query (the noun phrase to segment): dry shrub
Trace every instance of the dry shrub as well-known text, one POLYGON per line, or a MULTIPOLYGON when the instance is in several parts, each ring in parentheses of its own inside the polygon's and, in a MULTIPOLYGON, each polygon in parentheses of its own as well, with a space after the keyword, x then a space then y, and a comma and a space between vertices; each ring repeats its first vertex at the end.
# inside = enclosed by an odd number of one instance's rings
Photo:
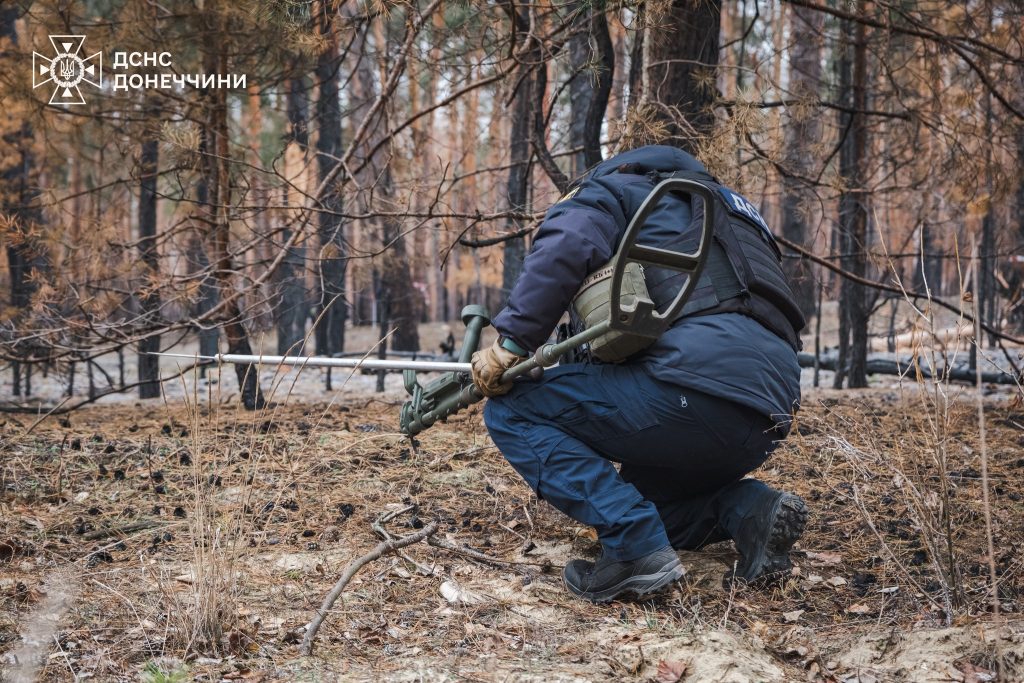
MULTIPOLYGON (((910 409, 898 414, 900 436, 894 439, 861 423, 854 439, 865 446, 856 448, 845 437, 831 436, 832 447, 851 464, 860 482, 853 485, 853 497, 862 516, 888 558, 896 564, 901 575, 914 587, 914 593, 927 599, 942 612, 948 625, 955 614, 986 607, 976 599, 983 592, 965 582, 964 566, 977 559, 964 541, 991 534, 983 414, 970 415, 976 388, 950 381, 950 369, 961 363, 976 343, 962 314, 953 332, 937 323, 937 308, 930 303, 920 308, 908 295, 903 303, 911 308, 913 315, 909 349, 895 349, 898 358, 908 350, 911 359, 899 381, 900 404, 910 409), (924 547, 940 588, 941 605, 931 598, 878 528, 879 511, 869 511, 861 495, 882 477, 890 477, 893 489, 899 493, 897 505, 924 547), (967 488, 980 478, 981 492, 967 488)), ((971 296, 961 278, 960 301, 971 302, 971 296)), ((989 584, 996 582, 991 548, 984 559, 993 567, 989 584)), ((986 363, 983 350, 977 348, 979 365, 986 363)))

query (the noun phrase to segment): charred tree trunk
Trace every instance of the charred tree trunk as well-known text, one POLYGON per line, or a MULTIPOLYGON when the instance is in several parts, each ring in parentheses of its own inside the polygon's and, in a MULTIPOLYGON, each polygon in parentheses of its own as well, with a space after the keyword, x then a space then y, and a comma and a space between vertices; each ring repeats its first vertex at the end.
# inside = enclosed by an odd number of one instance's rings
MULTIPOLYGON (((305 328, 307 299, 303 269, 303 247, 292 246, 282 260, 276 278, 276 290, 275 312, 277 332, 277 350, 280 355, 297 355, 305 338, 305 328)), ((290 141, 305 153, 308 148, 308 85, 304 78, 295 75, 289 82, 287 101, 287 112, 290 141)), ((281 241, 287 243, 291 238, 291 230, 286 228, 282 232, 281 241)), ((289 188, 285 186, 282 190, 283 203, 287 204, 290 196, 289 188)))
MULTIPOLYGON (((791 116, 786 129, 786 173, 782 178, 783 191, 782 204, 782 233, 788 240, 809 246, 812 193, 807 186, 814 173, 815 160, 812 155, 812 148, 821 140, 822 128, 818 117, 817 106, 821 87, 824 15, 819 12, 791 5, 792 46, 790 54, 790 81, 792 95, 804 104, 789 108, 791 116)), ((808 319, 816 313, 816 287, 811 263, 804 259, 787 259, 783 264, 798 304, 808 319)))
MULTIPOLYGON (((843 39, 839 64, 839 81, 842 100, 848 110, 840 113, 840 129, 845 136, 840 148, 840 173, 845 185, 839 199, 839 246, 842 269, 864 278, 867 269, 866 244, 869 199, 866 186, 867 127, 863 111, 867 109, 866 94, 867 70, 865 29, 863 24, 844 19, 842 31, 843 39)), ((839 301, 840 323, 839 362, 833 388, 842 388, 844 380, 849 388, 867 387, 867 360, 869 308, 865 288, 845 277, 841 284, 839 301)))
MULTIPOLYGON (((206 169, 210 199, 209 225, 213 256, 214 277, 218 285, 222 302, 231 299, 223 311, 223 327, 227 341, 228 353, 248 355, 252 353, 237 297, 231 298, 234 293, 232 280, 235 267, 230 251, 230 215, 232 196, 228 118, 226 89, 212 89, 207 92, 210 144, 214 154, 206 157, 206 169)), ((249 411, 265 407, 256 367, 246 364, 236 364, 235 369, 243 404, 249 411)), ((224 54, 216 55, 207 73, 228 73, 229 69, 224 54)))
MULTIPOLYGON (((9 122, 9 132, 5 133, 0 141, 0 209, 13 220, 7 230, 9 235, 0 234, 6 244, 10 285, 9 301, 15 313, 11 322, 14 328, 14 336, 8 348, 10 354, 16 356, 30 356, 33 350, 20 344, 17 338, 19 324, 27 314, 33 295, 39 289, 34 275, 47 271, 49 263, 44 246, 35 237, 37 224, 42 221, 42 212, 37 202, 39 194, 35 179, 35 158, 32 147, 34 130, 28 120, 9 122)), ((0 40, 7 39, 17 48, 18 40, 16 21, 19 15, 19 8, 10 4, 0 7, 0 40)), ((12 365, 14 395, 31 395, 31 365, 15 361, 12 365)))
MULTIPOLYGON (((321 290, 320 310, 317 340, 317 352, 323 356, 344 351, 345 322, 347 315, 345 288, 347 249, 342 218, 329 212, 340 212, 343 207, 339 180, 325 192, 321 202, 323 211, 318 216, 318 230, 320 249, 318 260, 321 290)), ((317 105, 318 134, 317 139, 318 169, 321 182, 333 171, 341 155, 342 141, 342 124, 339 98, 341 61, 335 24, 334 3, 322 3, 319 20, 320 32, 326 42, 326 47, 317 58, 316 75, 319 86, 317 105)))
POLYGON ((921 224, 919 241, 920 247, 920 254, 915 272, 915 288, 919 291, 929 290, 933 296, 942 296, 942 261, 937 253, 939 248, 936 237, 936 229, 927 220, 921 224))
MULTIPOLYGON (((392 216, 385 216, 373 221, 378 228, 383 252, 380 258, 379 267, 380 286, 375 288, 377 312, 386 312, 394 332, 391 337, 391 348, 398 350, 419 351, 418 323, 419 319, 419 308, 415 290, 412 284, 411 272, 400 220, 392 216)), ((371 212, 378 201, 385 211, 393 211, 397 205, 389 158, 386 151, 378 151, 368 162, 358 179, 363 190, 360 200, 371 212)), ((355 121, 368 115, 377 93, 378 76, 366 51, 365 35, 354 41, 352 52, 359 55, 351 97, 356 109, 355 121)), ((367 138, 359 147, 361 152, 371 150, 379 140, 388 134, 388 122, 384 112, 379 109, 367 126, 367 138)), ((380 18, 374 20, 373 33, 375 41, 380 45, 385 43, 380 18)))
POLYGON ((575 9, 580 13, 573 26, 574 34, 569 42, 570 63, 573 73, 570 89, 571 120, 570 127, 570 147, 579 151, 573 155, 572 176, 578 177, 587 169, 602 161, 600 142, 601 129, 612 88, 615 65, 615 54, 603 3, 592 5, 580 1, 575 9))
POLYGON ((1010 240, 1015 246, 1009 265, 1010 277, 1004 278, 1015 286, 1015 290, 1007 291, 1006 295, 1010 300, 1007 313, 1008 322, 1012 329, 1019 330, 1024 330, 1024 125, 1017 129, 1016 137, 1018 180, 1015 199, 1015 214, 1017 222, 1017 228, 1016 235, 1010 240))
MULTIPOLYGON (((198 290, 198 297, 192 313, 197 317, 202 316, 211 310, 217 304, 217 283, 210 272, 210 262, 200 237, 195 237, 189 241, 188 258, 190 266, 195 273, 199 273, 201 278, 198 290)), ((216 325, 208 321, 198 329, 199 354, 203 356, 212 356, 218 352, 220 331, 216 325)), ((200 369, 201 376, 205 377, 206 367, 200 369)), ((199 206, 206 206, 205 202, 199 206)))
MULTIPOLYGON (((211 272, 210 261, 204 243, 204 237, 209 234, 211 225, 209 220, 213 213, 210 204, 210 196, 208 162, 208 155, 210 136, 205 130, 200 137, 199 153, 204 162, 196 182, 196 209, 195 220, 205 225, 204 232, 191 235, 187 248, 187 264, 189 275, 199 277, 197 298, 192 307, 191 314, 196 318, 200 318, 213 309, 217 302, 218 294, 217 282, 211 272)), ((219 327, 212 321, 207 320, 199 325, 197 332, 200 356, 212 356, 219 352, 219 327)), ((207 366, 200 367, 200 377, 206 378, 207 366)))
MULTIPOLYGON (((548 149, 546 140, 547 134, 547 120, 542 99, 533 109, 533 128, 531 132, 531 142, 533 154, 535 154, 538 162, 560 193, 565 193, 568 189, 570 181, 562 171, 548 149)), ((541 99, 547 90, 547 64, 543 64, 536 69, 535 74, 534 91, 541 94, 541 99)))
MULTIPOLYGON (((378 334, 381 340, 386 339, 390 329, 390 292, 386 291, 383 279, 376 268, 372 273, 372 283, 377 305, 378 334)), ((380 370, 377 374, 375 390, 379 393, 385 390, 386 371, 380 370)), ((377 348, 377 357, 382 360, 386 358, 387 342, 380 342, 377 348)))
MULTIPOLYGON (((1000 326, 996 316, 997 307, 996 296, 995 265, 996 241, 996 212, 997 202, 993 201, 993 160, 990 146, 986 150, 985 190, 989 200, 985 215, 982 222, 982 230, 977 277, 978 281, 978 300, 977 311, 981 318, 981 322, 1000 326)), ((993 116, 990 90, 986 90, 985 99, 985 140, 993 140, 993 116)), ((984 334, 970 348, 971 368, 976 366, 978 349, 983 343, 984 334)), ((989 346, 995 346, 995 337, 989 334, 989 346)))
MULTIPOLYGON (((142 319, 146 327, 158 321, 161 302, 158 283, 159 273, 159 258, 156 240, 157 232, 157 176, 159 161, 159 140, 155 130, 148 130, 141 146, 140 162, 139 227, 139 253, 143 268, 144 279, 139 301, 143 314, 142 319)), ((159 356, 153 355, 160 350, 161 339, 159 334, 145 337, 138 345, 139 398, 155 398, 160 396, 159 356)), ((147 118, 158 119, 158 113, 155 107, 150 107, 147 118)))
MULTIPOLYGON (((642 91, 644 67, 643 59, 645 30, 637 30, 634 35, 634 39, 630 53, 630 66, 628 74, 628 109, 633 109, 638 106, 642 99, 642 91)), ((641 4, 637 9, 636 22, 638 26, 643 26, 646 19, 645 5, 641 4)))
MULTIPOLYGON (((529 4, 514 5, 513 19, 517 34, 534 45, 522 60, 517 79, 518 87, 513 99, 510 138, 510 167, 507 185, 507 208, 513 212, 524 212, 528 210, 530 177, 531 173, 530 154, 530 135, 534 120, 533 113, 544 93, 536 91, 536 70, 541 60, 540 50, 535 41, 529 34, 529 4)), ((523 261, 526 255, 526 244, 524 236, 505 241, 503 248, 503 269, 502 286, 506 296, 510 293, 522 270, 523 261)), ((506 221, 507 232, 514 233, 522 229, 523 220, 510 216, 506 221)))
MULTIPOLYGON (((982 221, 982 232, 978 255, 979 259, 978 268, 978 304, 977 311, 981 318, 981 322, 998 327, 1000 322, 996 318, 997 305, 995 273, 996 231, 996 220, 995 212, 996 202, 990 200, 988 207, 982 221)), ((983 344, 984 334, 970 347, 971 367, 974 367, 979 346, 983 344)), ((995 345, 995 337, 990 334, 988 343, 990 347, 995 345)), ((991 176, 989 176, 988 185, 988 194, 991 199, 991 176)))
POLYGON ((407 254, 405 244, 399 236, 401 225, 396 219, 384 219, 383 224, 383 233, 385 244, 393 244, 384 262, 382 275, 384 283, 381 289, 384 298, 377 301, 387 312, 391 323, 395 330, 392 339, 391 347, 396 350, 411 351, 419 351, 418 324, 419 320, 417 291, 412 285, 407 254))
POLYGON ((647 8, 645 39, 651 43, 644 49, 650 61, 642 65, 650 92, 644 94, 644 101, 653 105, 653 114, 665 124, 673 143, 692 153, 697 151, 703 139, 713 131, 714 119, 711 107, 716 95, 716 72, 718 64, 721 0, 673 0, 664 16, 657 17, 647 8), (663 23, 668 30, 660 30, 663 23))
POLYGON ((596 66, 594 76, 594 94, 586 111, 583 135, 584 157, 587 168, 595 166, 603 160, 600 141, 602 128, 606 115, 613 85, 615 66, 615 47, 611 38, 606 14, 603 6, 592 11, 591 23, 595 45, 594 52, 596 66))

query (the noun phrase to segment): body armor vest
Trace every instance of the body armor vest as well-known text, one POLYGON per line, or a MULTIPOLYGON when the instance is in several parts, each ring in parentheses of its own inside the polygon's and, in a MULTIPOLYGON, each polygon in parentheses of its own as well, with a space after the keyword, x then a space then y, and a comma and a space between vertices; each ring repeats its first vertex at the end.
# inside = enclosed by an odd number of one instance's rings
MULTIPOLYGON (((651 173, 654 183, 672 177, 696 181, 708 187, 716 203, 714 233, 707 262, 693 293, 683 308, 680 317, 709 315, 721 313, 739 313, 755 319, 798 351, 802 348, 799 332, 805 327, 805 320, 795 300, 781 267, 781 253, 768 226, 755 208, 744 198, 714 181, 709 174, 681 171, 673 173, 651 173)), ((616 261, 611 262, 587 278, 570 307, 570 324, 560 327, 557 338, 561 341, 606 318, 610 293, 610 274, 616 261)), ((621 296, 627 299, 637 293, 649 296, 660 310, 674 299, 686 275, 668 269, 629 263, 621 296)), ((654 341, 617 331, 576 350, 563 362, 579 362, 593 358, 608 362, 620 362, 649 346, 654 341)), ((686 230, 657 231, 658 237, 641 238, 640 243, 679 252, 694 252, 698 246, 704 210, 702 202, 694 201, 691 205, 691 223, 686 230)))
MULTIPOLYGON (((745 198, 712 180, 705 174, 686 171, 656 175, 658 180, 668 177, 685 178, 699 182, 713 190, 712 195, 718 203, 715 214, 714 238, 706 266, 691 297, 683 309, 681 317, 733 312, 752 317, 785 341, 797 352, 803 347, 799 335, 806 323, 781 267, 781 253, 768 226, 757 210, 745 198)), ((678 289, 682 275, 664 269, 648 268, 646 281, 652 300, 659 306, 669 303, 678 289)), ((695 250, 699 230, 685 230, 670 244, 654 245, 681 251, 695 250)), ((692 205, 692 225, 699 225, 703 214, 703 203, 695 201, 692 205)))

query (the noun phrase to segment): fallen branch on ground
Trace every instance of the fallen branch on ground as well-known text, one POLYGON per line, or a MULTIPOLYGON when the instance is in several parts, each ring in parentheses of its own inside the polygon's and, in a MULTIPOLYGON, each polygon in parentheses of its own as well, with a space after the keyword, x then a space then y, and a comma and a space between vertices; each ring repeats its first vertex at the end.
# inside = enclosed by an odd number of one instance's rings
POLYGON ((454 544, 447 540, 435 537, 428 539, 428 545, 470 558, 474 559, 481 562, 501 567, 513 565, 556 566, 547 561, 538 562, 536 561, 517 561, 503 560, 466 547, 461 547, 454 544))
POLYGON ((97 540, 104 539, 111 536, 132 534, 131 533, 163 526, 168 526, 167 523, 159 520, 143 520, 118 527, 108 527, 87 532, 82 536, 86 540, 97 540))
MULTIPOLYGON (((901 361, 875 358, 867 360, 866 371, 869 375, 877 374, 914 377, 915 369, 913 358, 901 361)), ((941 377, 949 380, 975 382, 975 371, 967 367, 952 366, 937 368, 937 374, 941 377)), ((1009 385, 1017 385, 1018 379, 1008 372, 984 372, 980 374, 981 381, 985 383, 1009 385)), ((838 357, 833 354, 820 356, 818 365, 819 369, 834 371, 838 366, 838 357)), ((799 366, 812 369, 815 365, 814 354, 800 353, 798 357, 799 366)), ((923 378, 933 379, 933 371, 920 360, 917 365, 923 378)))
MULTIPOLYGON (((379 516, 371 526, 374 532, 386 541, 393 541, 394 537, 387 530, 384 525, 399 515, 414 510, 416 506, 410 505, 379 516)), ((403 559, 413 565, 425 576, 433 576, 434 570, 421 564, 416 561, 405 552, 398 551, 397 554, 403 559)), ((431 539, 427 539, 429 544, 431 539)))
POLYGON ((363 566, 389 553, 421 541, 429 537, 437 531, 438 525, 437 521, 432 521, 422 529, 410 535, 378 544, 373 550, 350 563, 342 575, 325 598, 321 606, 312 620, 301 645, 300 652, 303 656, 309 656, 312 651, 312 644, 327 614, 348 583, 363 566))

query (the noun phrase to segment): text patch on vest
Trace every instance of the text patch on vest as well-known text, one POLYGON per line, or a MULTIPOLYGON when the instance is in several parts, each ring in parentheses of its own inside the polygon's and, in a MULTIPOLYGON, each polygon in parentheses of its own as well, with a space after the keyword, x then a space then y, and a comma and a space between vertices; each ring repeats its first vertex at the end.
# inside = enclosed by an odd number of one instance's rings
POLYGON ((733 213, 752 221, 759 226, 765 231, 767 237, 773 241, 773 236, 766 222, 759 212, 750 202, 740 195, 720 185, 717 189, 724 199, 728 209, 733 213))

